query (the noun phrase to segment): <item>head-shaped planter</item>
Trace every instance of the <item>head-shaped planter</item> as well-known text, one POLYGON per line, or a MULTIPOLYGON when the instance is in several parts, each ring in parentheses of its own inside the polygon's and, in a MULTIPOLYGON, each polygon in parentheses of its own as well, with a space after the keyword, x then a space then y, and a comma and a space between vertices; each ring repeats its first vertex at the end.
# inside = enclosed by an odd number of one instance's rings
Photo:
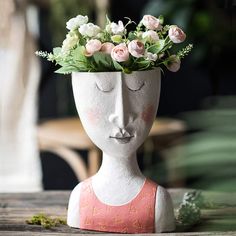
POLYGON ((78 113, 86 132, 91 139, 103 152, 103 159, 101 167, 97 174, 86 180, 78 184, 71 193, 68 210, 67 222, 69 226, 89 230, 123 233, 147 233, 168 231, 172 231, 175 227, 172 202, 168 193, 166 190, 152 181, 144 177, 139 169, 136 158, 136 151, 145 140, 148 135, 156 115, 159 101, 161 78, 160 68, 147 71, 137 71, 127 74, 120 72, 72 73, 72 84, 74 97, 78 113))
POLYGON ((144 141, 148 134, 153 123, 156 114, 159 101, 160 89, 160 69, 136 72, 126 74, 119 72, 77 73, 73 73, 72 82, 74 97, 78 113, 86 132, 91 139, 104 153, 121 158, 127 158, 133 154, 144 141))
POLYGON ((146 233, 172 231, 175 227, 172 203, 167 191, 142 175, 136 159, 136 151, 148 135, 155 118, 159 101, 160 89, 160 66, 174 72, 179 71, 181 60, 193 49, 191 44, 177 52, 170 49, 176 45, 185 41, 186 35, 177 25, 163 25, 164 21, 163 16, 156 17, 151 15, 144 15, 134 31, 128 31, 126 27, 134 22, 128 18, 128 22, 124 24, 121 20, 117 23, 111 22, 107 17, 105 26, 103 29, 89 21, 87 16, 78 15, 69 20, 65 26, 69 30, 61 46, 54 48, 52 53, 38 51, 36 54, 61 66, 56 73, 72 73, 72 83, 75 102, 81 120, 86 132, 91 139, 103 152, 103 161, 98 173, 77 185, 72 192, 69 203, 67 221, 69 226, 86 229, 110 232, 127 233, 146 233), (125 74, 121 71, 130 71, 132 74, 125 74))

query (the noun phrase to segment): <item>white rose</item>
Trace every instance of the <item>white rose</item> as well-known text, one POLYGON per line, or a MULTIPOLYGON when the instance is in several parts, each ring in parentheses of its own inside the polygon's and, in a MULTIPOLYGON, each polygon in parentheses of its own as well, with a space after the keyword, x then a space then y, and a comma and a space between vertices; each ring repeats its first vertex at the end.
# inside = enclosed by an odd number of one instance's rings
POLYGON ((157 42, 159 39, 159 37, 156 31, 150 30, 147 31, 142 34, 142 38, 147 39, 147 41, 152 42, 157 42))
POLYGON ((80 26, 87 23, 88 21, 88 16, 86 16, 78 15, 76 18, 79 24, 79 26, 80 26))
POLYGON ((91 37, 95 37, 100 31, 101 30, 99 26, 95 25, 92 23, 88 23, 83 25, 79 28, 79 31, 82 35, 91 37))
POLYGON ((154 54, 150 52, 147 52, 145 55, 145 59, 151 61, 156 61, 158 57, 157 58, 157 54, 154 54))
POLYGON ((70 19, 66 24, 66 28, 70 30, 73 30, 84 24, 86 24, 88 22, 88 18, 87 16, 77 15, 79 16, 70 19))
POLYGON ((72 35, 68 34, 67 33, 66 38, 63 42, 62 45, 62 52, 65 53, 67 52, 77 44, 78 40, 78 36, 76 34, 72 35))
POLYGON ((116 35, 120 35, 124 33, 125 29, 125 28, 122 21, 118 21, 118 24, 117 24, 113 22, 110 24, 110 29, 112 33, 116 35))

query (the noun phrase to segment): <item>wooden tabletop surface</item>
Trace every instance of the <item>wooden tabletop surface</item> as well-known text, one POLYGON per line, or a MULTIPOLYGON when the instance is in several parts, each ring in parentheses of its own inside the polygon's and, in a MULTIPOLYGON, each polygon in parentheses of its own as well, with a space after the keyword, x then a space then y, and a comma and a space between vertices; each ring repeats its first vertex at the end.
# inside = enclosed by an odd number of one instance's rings
MULTIPOLYGON (((70 191, 43 191, 45 192, 31 193, 0 193, 0 235, 3 236, 16 236, 23 235, 21 236, 36 235, 57 235, 61 236, 68 235, 97 233, 95 232, 87 231, 71 228, 65 225, 49 228, 51 229, 46 229, 41 226, 35 225, 30 225, 25 222, 34 215, 40 213, 46 214, 52 217, 66 218, 67 207, 70 191)), ((189 228, 177 227, 176 233, 152 234, 155 235, 231 235, 236 235, 236 193, 223 193, 203 192, 204 197, 209 200, 214 204, 214 208, 210 209, 203 209, 202 211, 201 222, 193 227, 189 228)), ((168 189, 174 202, 175 210, 181 201, 184 193, 190 189, 168 189)))

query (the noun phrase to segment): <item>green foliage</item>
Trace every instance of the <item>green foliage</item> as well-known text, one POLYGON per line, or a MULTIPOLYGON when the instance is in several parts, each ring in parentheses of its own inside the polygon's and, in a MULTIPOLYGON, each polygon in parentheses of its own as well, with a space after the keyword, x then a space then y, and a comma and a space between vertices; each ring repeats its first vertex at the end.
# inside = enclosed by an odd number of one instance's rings
POLYGON ((122 65, 121 65, 117 62, 113 60, 113 64, 116 70, 119 71, 123 71, 123 69, 122 65))
POLYGON ((166 45, 168 45, 165 40, 160 40, 148 48, 148 50, 149 52, 157 54, 161 52, 166 45))
POLYGON ((115 67, 111 57, 109 54, 106 54, 101 52, 97 52, 93 55, 94 63, 95 61, 95 66, 97 69, 97 71, 114 71, 115 69, 115 67))
POLYGON ((199 222, 200 220, 201 213, 200 208, 197 207, 195 203, 185 202, 187 203, 181 203, 181 204, 177 211, 177 222, 183 225, 193 225, 199 222))
POLYGON ((176 219, 179 224, 189 226, 194 225, 200 222, 201 213, 200 208, 203 207, 204 203, 204 199, 200 191, 194 191, 190 192, 186 192, 183 197, 182 202, 179 206, 177 210, 177 214, 176 219))

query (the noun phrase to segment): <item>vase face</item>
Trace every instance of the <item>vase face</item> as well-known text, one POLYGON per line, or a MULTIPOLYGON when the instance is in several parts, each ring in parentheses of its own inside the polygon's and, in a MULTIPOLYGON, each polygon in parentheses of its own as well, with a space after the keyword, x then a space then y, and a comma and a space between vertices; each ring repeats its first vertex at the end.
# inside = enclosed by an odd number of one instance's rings
POLYGON ((95 145, 108 155, 120 157, 129 156, 136 151, 145 140, 149 133, 156 115, 159 102, 161 77, 160 70, 155 68, 155 70, 134 72, 131 74, 125 74, 121 72, 98 72, 94 73, 80 72, 72 74, 72 85, 75 103, 82 124, 86 132, 95 145))

